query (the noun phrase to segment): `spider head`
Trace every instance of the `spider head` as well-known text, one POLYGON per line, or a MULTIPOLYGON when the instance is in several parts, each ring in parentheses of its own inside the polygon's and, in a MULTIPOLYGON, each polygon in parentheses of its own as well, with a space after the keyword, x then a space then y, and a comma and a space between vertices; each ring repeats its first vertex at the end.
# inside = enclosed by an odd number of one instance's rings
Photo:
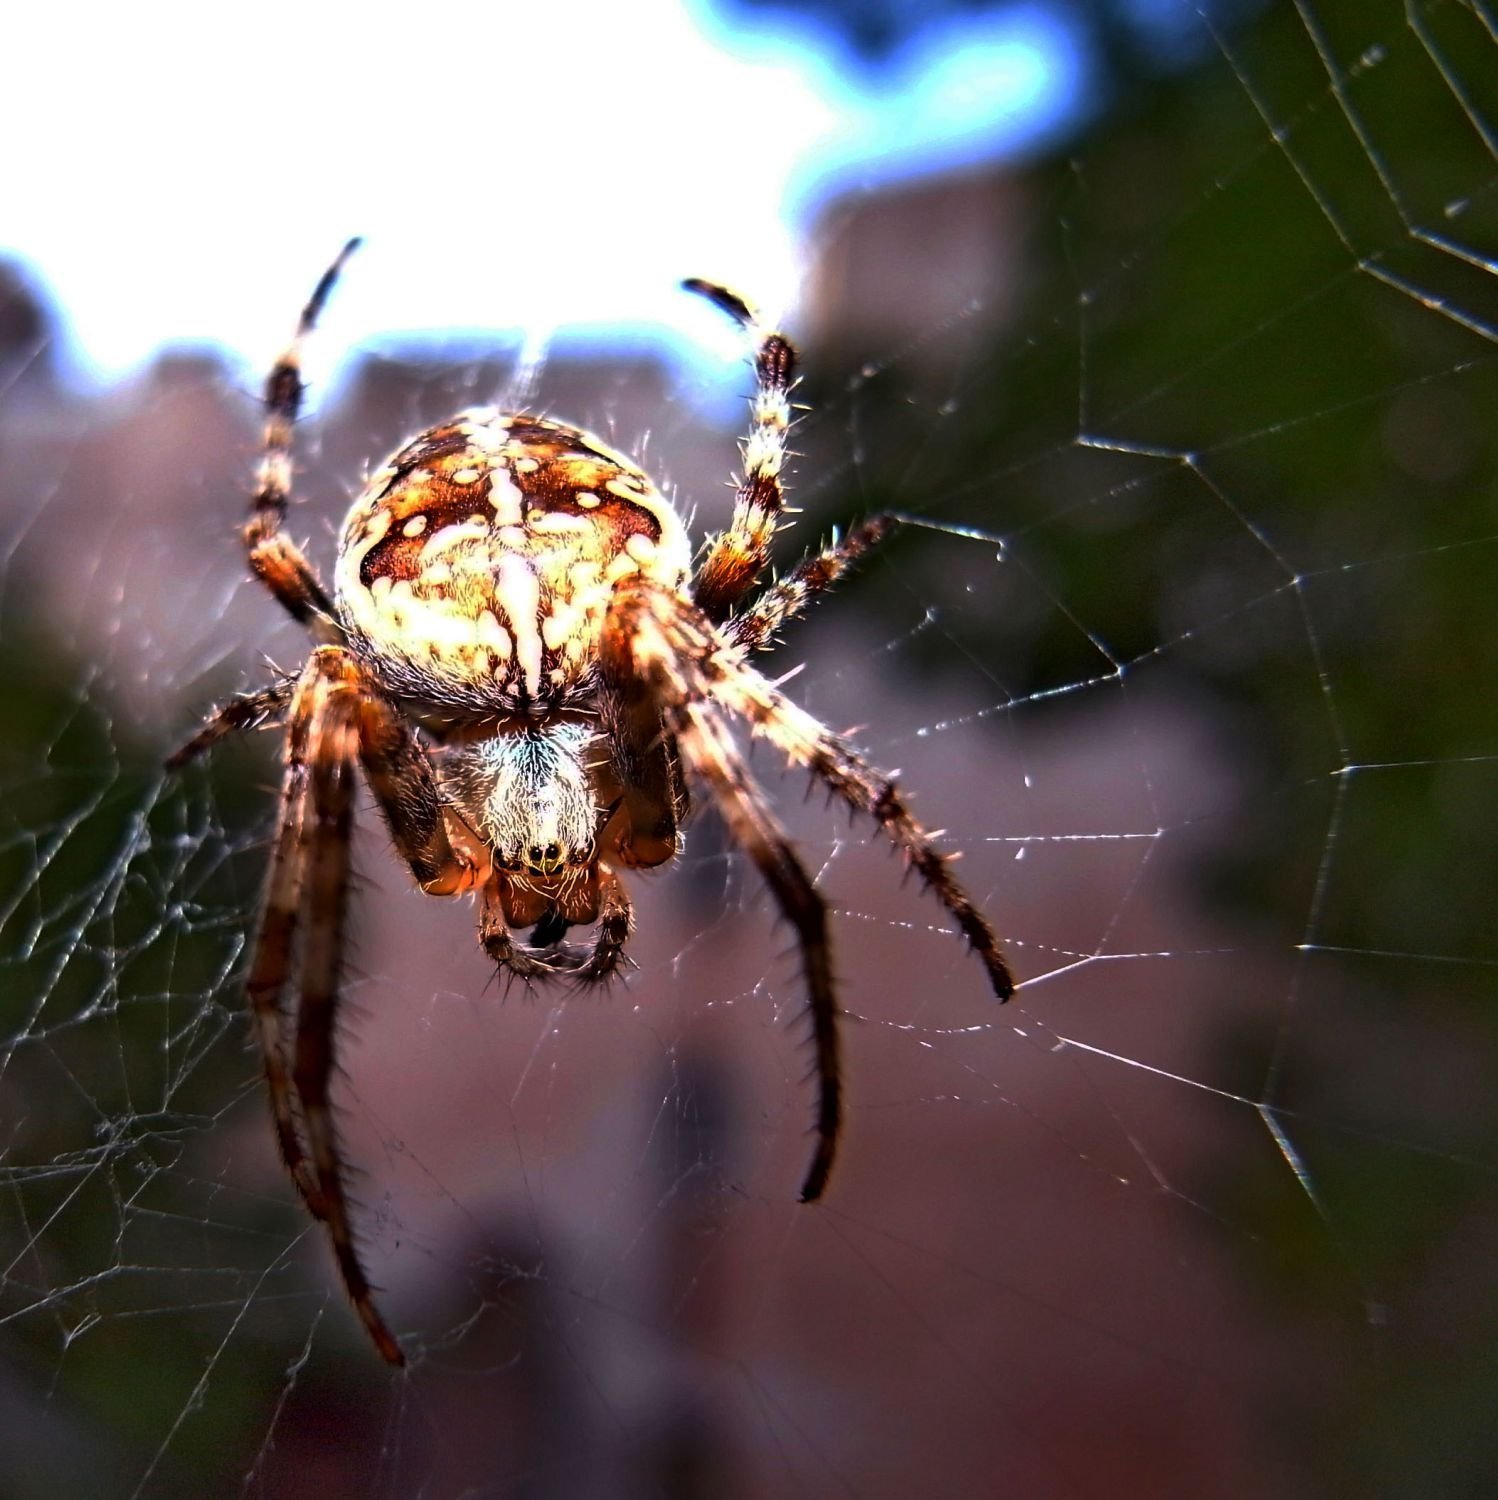
POLYGON ((445 791, 464 819, 490 845, 501 868, 534 881, 553 882, 593 863, 596 814, 586 763, 592 732, 580 723, 563 723, 502 733, 463 748, 451 756, 444 767, 445 791))
POLYGON ((551 879, 565 871, 568 867, 590 862, 592 857, 592 843, 576 848, 554 841, 545 845, 533 844, 526 850, 520 864, 528 874, 543 879, 551 879))

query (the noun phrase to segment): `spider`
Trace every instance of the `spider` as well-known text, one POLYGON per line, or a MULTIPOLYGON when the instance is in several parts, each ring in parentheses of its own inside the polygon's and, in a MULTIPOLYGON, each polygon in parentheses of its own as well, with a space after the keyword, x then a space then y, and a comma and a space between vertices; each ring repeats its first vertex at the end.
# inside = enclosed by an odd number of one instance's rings
POLYGON ((335 1051, 356 765, 361 767, 400 855, 423 892, 440 897, 477 893, 479 939, 492 961, 521 981, 601 982, 620 969, 633 920, 621 872, 662 867, 679 852, 689 779, 711 794, 733 839, 751 856, 796 935, 804 971, 817 1080, 814 1151, 799 1197, 820 1198, 836 1158, 842 1115, 841 1072, 826 904, 729 737, 735 717, 876 822, 966 936, 1001 1002, 1015 989, 1000 943, 894 785, 751 666, 750 658, 899 524, 892 514, 867 519, 752 597, 785 510, 782 480, 796 364, 794 347, 730 290, 698 279, 685 282, 754 336, 756 390, 730 527, 708 539, 697 568, 684 523, 642 470, 583 430, 532 414, 472 410, 414 437, 370 479, 343 522, 332 595, 283 528, 290 498, 292 433, 303 395, 299 356, 357 240, 350 241, 318 282, 264 388, 264 450, 244 537, 251 572, 311 635, 312 651, 296 676, 227 702, 168 763, 178 768, 233 731, 284 720, 284 772, 275 840, 246 987, 281 1155, 308 1211, 325 1225, 348 1296, 382 1357, 399 1366, 405 1357, 377 1306, 353 1236, 329 1094, 335 1051), (589 947, 567 943, 571 928, 595 927, 589 947))

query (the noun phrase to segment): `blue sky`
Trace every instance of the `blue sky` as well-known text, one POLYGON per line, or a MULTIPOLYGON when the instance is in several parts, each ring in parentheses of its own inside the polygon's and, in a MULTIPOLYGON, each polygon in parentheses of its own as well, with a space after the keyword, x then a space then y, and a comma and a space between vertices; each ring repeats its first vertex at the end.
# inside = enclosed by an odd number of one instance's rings
POLYGON ((876 80, 841 66, 826 38, 803 32, 733 32, 711 8, 675 0, 551 0, 545 12, 486 0, 438 0, 397 10, 281 0, 235 9, 149 0, 135 7, 24 7, 10 18, 9 51, 22 60, 0 102, 10 216, 0 228, 0 253, 21 257, 65 311, 74 368, 98 379, 120 376, 168 344, 220 344, 253 369, 268 361, 322 263, 354 231, 368 241, 327 317, 324 345, 340 351, 378 336, 479 330, 543 340, 560 331, 679 340, 711 357, 738 357, 738 339, 675 283, 694 273, 736 284, 770 308, 795 303, 807 225, 827 193, 1025 149, 1074 115, 1079 51, 1047 8, 1021 4, 975 24, 926 32, 876 80))

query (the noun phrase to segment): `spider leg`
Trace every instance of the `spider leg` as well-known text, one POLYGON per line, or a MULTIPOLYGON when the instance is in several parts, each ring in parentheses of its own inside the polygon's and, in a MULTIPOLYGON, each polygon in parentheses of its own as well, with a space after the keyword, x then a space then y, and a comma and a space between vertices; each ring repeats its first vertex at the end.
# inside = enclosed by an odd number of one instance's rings
POLYGON ((600 900, 597 933, 592 951, 572 972, 572 977, 584 984, 598 983, 609 979, 624 961, 624 950, 633 927, 632 907, 624 883, 615 871, 600 863, 598 870, 600 900))
POLYGON ((786 834, 772 815, 708 700, 687 699, 670 710, 688 766, 711 787, 732 837, 750 855, 797 935, 807 989, 818 1090, 815 1118, 816 1146, 799 1194, 802 1202, 814 1202, 824 1191, 835 1160, 842 1120, 841 1074, 837 1022, 839 1012, 834 991, 825 904, 786 834))
POLYGON ((404 1362, 398 1346, 373 1305, 372 1293, 354 1247, 341 1182, 337 1146, 327 1102, 327 1081, 334 1062, 333 1037, 347 884, 355 730, 348 710, 353 698, 338 679, 344 653, 335 649, 314 653, 296 684, 288 734, 279 826, 247 985, 281 1156, 310 1213, 327 1224, 348 1293, 381 1353, 394 1364, 404 1362), (295 944, 304 922, 301 995, 292 1068, 287 1065, 283 996, 291 976, 295 944))
POLYGON ((265 411, 264 448, 249 520, 242 531, 251 569, 295 619, 311 628, 320 640, 333 641, 341 638, 332 600, 299 547, 282 532, 291 491, 293 430, 305 389, 300 374, 302 342, 312 331, 345 263, 361 241, 352 238, 324 273, 302 311, 296 331, 266 379, 263 396, 265 411))
POLYGON ((673 858, 680 848, 679 829, 688 812, 689 798, 681 774, 677 748, 662 722, 659 707, 648 699, 629 696, 606 684, 598 695, 603 739, 610 747, 611 771, 621 790, 604 836, 609 839, 620 864, 631 869, 653 868, 673 858))
POLYGON ((357 698, 358 753, 371 790, 381 810, 397 850, 422 890, 429 895, 456 895, 473 888, 482 874, 453 844, 429 757, 406 721, 343 647, 322 647, 317 655, 336 661, 357 698))
POLYGON ((324 1218, 348 1295, 382 1357, 394 1365, 404 1364, 402 1350, 374 1304, 373 1292, 355 1246, 342 1179, 342 1161, 329 1102, 329 1082, 335 1063, 335 1030, 339 1001, 339 971, 344 945, 355 769, 359 738, 355 698, 341 650, 315 653, 304 679, 309 700, 305 721, 309 726, 310 781, 303 821, 307 926, 303 944, 301 992, 297 1020, 293 1079, 324 1218))
POLYGON ((713 622, 721 622, 751 589, 768 561, 771 542, 785 508, 782 475, 786 455, 785 442, 791 419, 790 393, 795 381, 796 352, 792 344, 779 332, 762 327, 754 311, 736 294, 714 283, 693 279, 683 283, 684 288, 704 296, 759 339, 755 359, 756 386, 749 434, 743 448, 743 472, 729 529, 709 539, 707 553, 693 583, 693 600, 713 622))
POLYGON ((484 886, 481 900, 479 926, 480 941, 491 960, 527 985, 536 980, 554 977, 565 969, 565 964, 551 961, 549 956, 517 944, 514 940, 505 915, 500 883, 502 876, 497 876, 484 886))
POLYGON ((637 658, 665 656, 670 672, 647 658, 644 663, 653 676, 680 679, 679 691, 712 698, 743 717, 793 763, 808 768, 852 806, 872 816, 954 920, 987 971, 993 993, 1002 1002, 1012 995, 1016 985, 996 933, 952 874, 950 858, 939 852, 926 829, 910 814, 892 779, 868 766, 849 745, 789 700, 744 661, 744 651, 727 643, 723 634, 664 590, 635 587, 616 604, 620 631, 638 639, 633 648, 637 658))
POLYGON ((951 872, 951 858, 937 849, 930 834, 908 810, 893 780, 865 763, 847 743, 783 695, 731 650, 712 656, 707 669, 715 697, 743 716, 793 763, 808 769, 853 807, 870 815, 920 876, 926 888, 950 914, 987 971, 992 990, 999 1002, 1007 1001, 1017 988, 998 936, 951 872))
POLYGON ((603 668, 624 696, 652 697, 675 735, 687 767, 710 787, 734 840, 750 855, 797 934, 807 991, 818 1089, 815 1125, 817 1144, 800 1193, 802 1202, 815 1201, 824 1191, 835 1159, 842 1120, 840 1051, 825 904, 794 848, 747 771, 708 692, 699 665, 700 649, 722 641, 708 622, 663 591, 642 588, 620 592, 603 635, 603 668), (691 622, 699 637, 694 644, 671 630, 678 621, 691 622))
POLYGON ((411 732, 345 649, 328 645, 313 652, 295 687, 291 708, 279 834, 247 989, 260 1041, 281 1156, 310 1211, 325 1223, 350 1300, 385 1360, 403 1364, 400 1347, 375 1306, 371 1287, 358 1255, 342 1181, 341 1158, 329 1102, 329 1081, 335 1065, 339 967, 344 941, 355 764, 361 761, 401 853, 424 888, 439 893, 460 889, 473 875, 449 843, 429 764, 411 732), (283 1003, 299 930, 301 934, 301 982, 292 1067, 286 1066, 283 1003))
POLYGON ((528 985, 537 980, 567 977, 584 985, 608 979, 624 961, 623 952, 632 928, 632 909, 622 881, 610 867, 597 860, 589 867, 585 883, 555 906, 504 871, 497 869, 483 890, 479 935, 486 952, 495 962, 528 985), (591 950, 562 941, 569 927, 596 924, 597 931, 591 950), (517 945, 512 931, 533 924, 530 944, 517 945))
POLYGON ((743 612, 725 623, 722 631, 731 642, 749 652, 768 648, 781 627, 802 614, 817 597, 831 589, 852 565, 883 540, 900 524, 900 518, 887 512, 865 520, 839 540, 835 532, 830 544, 818 552, 808 554, 783 578, 764 589, 743 612))
POLYGON ((246 991, 260 1048, 269 1099, 281 1157, 309 1211, 319 1219, 325 1218, 325 1207, 299 1134, 293 1098, 293 1081, 286 1061, 282 997, 290 976, 295 939, 300 919, 305 866, 304 823, 308 778, 307 747, 313 724, 305 699, 299 696, 288 738, 276 844, 270 864, 246 991))
POLYGON ((168 757, 164 765, 169 770, 175 770, 206 752, 220 740, 237 731, 259 726, 286 707, 295 692, 296 682, 291 678, 260 691, 238 695, 222 705, 208 718, 197 733, 168 757))

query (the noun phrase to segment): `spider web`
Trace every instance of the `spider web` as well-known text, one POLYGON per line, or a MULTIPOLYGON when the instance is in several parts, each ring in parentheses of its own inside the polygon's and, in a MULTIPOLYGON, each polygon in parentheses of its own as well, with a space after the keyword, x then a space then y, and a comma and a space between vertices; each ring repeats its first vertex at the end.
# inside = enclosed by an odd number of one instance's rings
MULTIPOLYGON (((238 988, 273 815, 274 741, 253 735, 176 780, 158 766, 207 705, 304 649, 242 573, 231 530, 257 438, 254 403, 212 356, 179 355, 133 386, 83 401, 61 391, 45 327, 11 337, 0 383, 6 458, 0 600, 8 694, 1 750, 5 1410, 7 1493, 717 1495, 1478 1493, 1494 1481, 1495 1053, 1492 829, 1498 814, 1492 571, 1498 560, 1498 20, 1481 0, 1299 0, 1224 35, 1199 22, 1200 65, 1144 84, 1060 158, 964 181, 845 196, 825 232, 825 275, 809 302, 795 547, 856 514, 894 507, 912 524, 776 653, 798 700, 900 775, 1003 935, 1024 986, 1007 1009, 873 836, 756 753, 753 762, 835 906, 850 1122, 827 1201, 796 1205, 810 1106, 795 960, 756 880, 704 810, 673 873, 638 883, 637 971, 608 997, 503 993, 472 942, 472 912, 412 893, 364 808, 340 1118, 367 1259, 413 1367, 391 1375, 370 1351, 278 1166, 238 988), (912 277, 901 236, 936 208, 974 233, 912 277)), ((370 353, 302 431, 301 522, 326 573, 334 525, 361 471, 414 429, 502 391, 515 362, 370 353)), ((640 364, 551 359, 539 400, 634 449, 720 525, 731 433, 697 416, 709 394, 640 364)))

